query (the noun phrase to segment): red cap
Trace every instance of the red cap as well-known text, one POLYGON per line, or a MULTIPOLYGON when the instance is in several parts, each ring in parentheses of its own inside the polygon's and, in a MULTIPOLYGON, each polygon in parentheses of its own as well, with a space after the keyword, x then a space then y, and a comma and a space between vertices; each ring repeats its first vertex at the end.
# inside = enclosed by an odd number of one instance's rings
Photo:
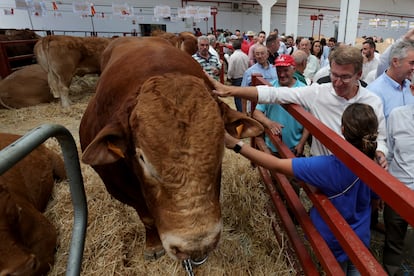
POLYGON ((281 66, 296 66, 294 58, 291 55, 283 54, 279 56, 278 56, 275 61, 275 65, 276 67, 281 66))

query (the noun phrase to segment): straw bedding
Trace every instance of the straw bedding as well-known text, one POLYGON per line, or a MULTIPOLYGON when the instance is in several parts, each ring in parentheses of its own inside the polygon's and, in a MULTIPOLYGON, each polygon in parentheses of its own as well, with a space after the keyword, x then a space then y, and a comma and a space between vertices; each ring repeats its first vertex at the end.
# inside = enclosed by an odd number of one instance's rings
MULTIPOLYGON (((223 162, 221 201, 224 229, 217 249, 211 253, 207 262, 203 265, 194 269, 195 275, 281 275, 296 274, 291 265, 290 257, 286 256, 284 248, 288 244, 278 244, 273 234, 271 225, 272 219, 266 212, 269 204, 269 199, 256 170, 252 168, 247 160, 231 151, 226 150, 223 162)), ((146 261, 143 256, 144 228, 135 210, 111 198, 98 176, 89 166, 81 164, 88 205, 88 224, 81 275, 187 275, 180 264, 166 255, 156 261, 146 261)), ((73 80, 70 98, 75 103, 70 110, 62 110, 58 102, 16 110, 0 110, 0 131, 20 134, 24 134, 31 129, 43 123, 54 123, 63 125, 70 131, 79 146, 78 127, 84 110, 93 92, 97 76, 88 76, 73 80)), ((73 213, 68 182, 56 183, 53 196, 46 211, 47 217, 53 222, 59 233, 59 242, 55 258, 55 264, 48 275, 65 275, 72 229, 73 213)), ((45 143, 52 149, 60 151, 58 143, 52 138, 45 143)), ((226 100, 231 105, 233 100, 226 100)))

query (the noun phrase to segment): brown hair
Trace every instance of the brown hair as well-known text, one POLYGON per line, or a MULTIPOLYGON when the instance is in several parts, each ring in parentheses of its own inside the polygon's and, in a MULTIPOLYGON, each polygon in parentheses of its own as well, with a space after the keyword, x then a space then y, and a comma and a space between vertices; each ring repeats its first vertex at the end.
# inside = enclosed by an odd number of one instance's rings
POLYGON ((336 64, 341 65, 353 64, 354 68, 354 73, 360 73, 362 70, 363 62, 363 58, 361 54, 361 52, 358 48, 351 46, 340 46, 335 48, 335 50, 331 51, 330 55, 329 56, 330 65, 332 65, 333 60, 336 64))
POLYGON ((378 120, 376 115, 373 109, 370 105, 359 103, 353 103, 346 108, 342 116, 342 120, 343 134, 346 140, 353 145, 358 149, 369 157, 373 159, 375 155, 377 144, 376 140, 378 135, 378 120))

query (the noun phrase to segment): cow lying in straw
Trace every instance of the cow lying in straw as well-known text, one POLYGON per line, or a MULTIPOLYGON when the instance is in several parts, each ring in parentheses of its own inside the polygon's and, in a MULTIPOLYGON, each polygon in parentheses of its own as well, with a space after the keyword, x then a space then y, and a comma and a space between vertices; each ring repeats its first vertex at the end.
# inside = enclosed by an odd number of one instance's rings
MULTIPOLYGON (((54 261, 54 256, 57 236, 55 228, 42 214, 50 198, 55 179, 62 179, 66 177, 62 159, 55 153, 44 146, 40 146, 17 164, 0 176, 0 275, 46 275, 54 261)), ((0 133, 0 150, 16 140, 21 136, 0 133)))

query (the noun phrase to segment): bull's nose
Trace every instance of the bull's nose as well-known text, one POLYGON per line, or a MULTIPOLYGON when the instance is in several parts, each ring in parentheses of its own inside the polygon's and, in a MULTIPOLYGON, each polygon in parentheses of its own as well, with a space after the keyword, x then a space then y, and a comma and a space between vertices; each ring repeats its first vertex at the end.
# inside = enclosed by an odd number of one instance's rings
POLYGON ((176 256, 178 260, 182 261, 190 258, 189 254, 185 253, 179 249, 180 248, 176 246, 172 246, 171 249, 171 253, 175 255, 176 256))
POLYGON ((179 261, 190 260, 192 261, 193 266, 197 266, 203 264, 206 260, 208 256, 208 252, 211 250, 210 248, 204 251, 199 251, 183 252, 185 251, 179 249, 179 247, 175 246, 171 247, 171 251, 176 257, 179 261))

